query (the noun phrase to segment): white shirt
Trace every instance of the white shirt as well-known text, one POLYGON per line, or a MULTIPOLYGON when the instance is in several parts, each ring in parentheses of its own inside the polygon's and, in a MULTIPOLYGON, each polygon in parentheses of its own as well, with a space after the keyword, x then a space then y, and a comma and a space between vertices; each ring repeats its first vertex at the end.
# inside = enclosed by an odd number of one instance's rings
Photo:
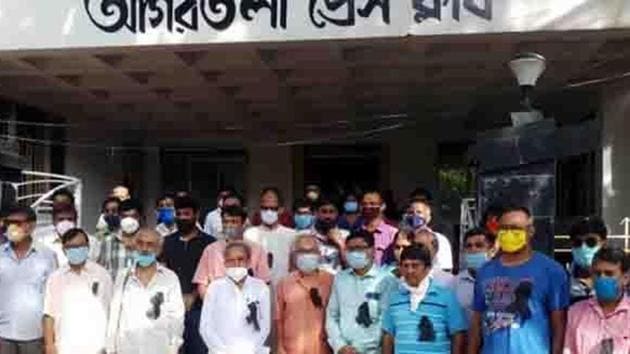
MULTIPOLYGON (((54 252, 57 260, 58 266, 62 267, 68 264, 68 260, 64 252, 61 238, 53 226, 53 230, 48 230, 48 233, 42 233, 38 236, 37 241, 40 244, 48 248, 54 252)), ((100 243, 96 237, 88 235, 89 245, 89 250, 88 259, 95 262, 98 260, 100 252, 100 243)))
POLYGON ((474 291, 475 279, 470 273, 467 269, 462 271, 455 277, 455 293, 459 303, 466 311, 469 321, 473 311, 472 306, 474 295, 474 291))
POLYGON ((44 314, 54 319, 55 343, 58 354, 100 354, 105 348, 105 342, 109 305, 111 300, 113 284, 109 273, 102 266, 88 260, 80 273, 73 272, 67 265, 54 272, 49 278, 47 282, 44 304, 44 314))
POLYGON ((207 234, 214 236, 216 238, 222 237, 222 224, 221 209, 217 208, 208 213, 205 219, 203 231, 207 234))
POLYGON ((245 280, 242 289, 238 288, 234 282, 228 278, 220 278, 210 283, 204 300, 200 322, 200 333, 211 354, 264 354, 269 353, 269 349, 264 344, 270 332, 271 323, 270 314, 270 289, 262 280, 248 276, 245 280), (251 303, 257 303, 257 314, 260 331, 256 331, 253 324, 248 324, 247 317, 251 314, 247 304, 251 303))
POLYGON ((289 274, 289 262, 291 247, 296 237, 295 230, 279 225, 274 230, 261 225, 247 229, 244 234, 244 239, 248 241, 257 243, 271 254, 269 265, 271 272, 272 283, 275 284, 289 274))
POLYGON ((453 270, 453 261, 452 248, 449 239, 444 235, 440 233, 434 232, 437 238, 438 244, 438 251, 436 257, 436 262, 435 267, 440 267, 438 268, 449 270, 453 270))
POLYGON ((174 272, 158 264, 156 273, 146 288, 135 275, 135 268, 131 267, 124 270, 117 276, 112 303, 110 309, 110 319, 107 334, 107 353, 126 354, 176 354, 183 341, 182 337, 183 333, 185 309, 178 277, 174 272), (155 314, 153 303, 160 295, 163 299, 157 319, 150 318, 149 314, 155 314))
POLYGON ((430 277, 434 280, 436 284, 444 288, 447 288, 453 290, 455 285, 455 276, 451 273, 443 270, 435 266, 434 266, 429 274, 430 277))

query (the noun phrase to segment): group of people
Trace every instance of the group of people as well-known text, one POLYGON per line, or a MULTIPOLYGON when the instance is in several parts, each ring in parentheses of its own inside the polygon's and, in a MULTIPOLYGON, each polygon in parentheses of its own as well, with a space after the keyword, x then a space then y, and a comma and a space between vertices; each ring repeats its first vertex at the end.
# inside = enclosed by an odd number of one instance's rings
POLYGON ((26 206, 12 206, 2 210, 0 224, 0 354, 261 354, 403 354, 422 353, 467 354, 541 353, 564 354, 630 354, 630 301, 626 295, 630 260, 624 250, 607 245, 607 226, 597 217, 581 219, 571 229, 573 263, 567 268, 532 248, 535 231, 533 218, 528 208, 507 205, 486 214, 479 228, 468 230, 459 253, 460 265, 456 270, 450 239, 433 228, 431 195, 421 189, 412 193, 400 221, 385 218, 386 205, 378 190, 348 196, 340 203, 324 197, 316 186, 308 186, 303 199, 296 200, 291 211, 285 210, 280 190, 265 187, 254 213, 247 213, 242 198, 231 188, 218 192, 218 208, 201 219, 199 204, 187 193, 165 194, 155 205, 156 227, 148 228, 143 208, 124 187, 116 187, 105 201, 93 235, 78 227, 73 194, 63 190, 53 195, 52 226, 36 227, 36 213, 26 206))

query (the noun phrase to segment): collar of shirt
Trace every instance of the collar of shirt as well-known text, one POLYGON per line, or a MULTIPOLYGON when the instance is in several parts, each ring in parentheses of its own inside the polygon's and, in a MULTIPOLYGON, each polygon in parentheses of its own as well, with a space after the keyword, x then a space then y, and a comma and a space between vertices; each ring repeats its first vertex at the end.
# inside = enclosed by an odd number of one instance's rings
MULTIPOLYGON (((431 278, 429 281, 429 286, 425 296, 425 298, 430 295, 433 296, 438 294, 436 287, 435 281, 431 278)), ((399 284, 399 288, 402 293, 407 296, 411 296, 411 293, 409 289, 403 284, 404 280, 399 284)))
MULTIPOLYGON (((10 257, 12 257, 17 259, 16 255, 12 247, 11 246, 11 242, 8 242, 2 245, 3 249, 3 252, 10 257)), ((40 251, 39 245, 34 241, 32 241, 29 249, 26 254, 25 258, 29 257, 31 254, 40 251)))
MULTIPOLYGON (((382 218, 380 221, 380 222, 375 229, 374 233, 379 234, 383 233, 387 230, 385 230, 387 227, 388 226, 382 218)), ((367 223, 362 223, 364 224, 360 227, 364 230, 368 230, 367 223)))
POLYGON ((359 275, 355 273, 355 270, 351 270, 350 273, 352 276, 359 278, 373 278, 377 277, 379 273, 380 267, 375 264, 377 263, 373 263, 372 266, 368 272, 362 276, 359 276, 359 275))
MULTIPOLYGON (((94 263, 91 262, 93 261, 87 260, 83 266, 80 270, 78 274, 80 275, 83 274, 87 274, 91 273, 94 269, 94 263)), ((65 274, 73 272, 73 270, 69 264, 65 264, 61 269, 65 274)))
POLYGON ((601 307, 598 302, 596 298, 591 298, 587 300, 590 308, 601 318, 606 318, 613 317, 623 312, 630 312, 630 299, 628 296, 624 296, 618 305, 612 313, 608 314, 604 314, 601 307))
MULTIPOLYGON (((156 272, 149 282, 146 287, 149 288, 154 282, 158 281, 157 278, 161 276, 165 273, 166 268, 159 263, 157 263, 157 270, 156 272)), ((130 277, 130 279, 132 279, 139 284, 142 284, 136 274, 137 265, 134 264, 134 265, 129 268, 128 273, 130 277)))

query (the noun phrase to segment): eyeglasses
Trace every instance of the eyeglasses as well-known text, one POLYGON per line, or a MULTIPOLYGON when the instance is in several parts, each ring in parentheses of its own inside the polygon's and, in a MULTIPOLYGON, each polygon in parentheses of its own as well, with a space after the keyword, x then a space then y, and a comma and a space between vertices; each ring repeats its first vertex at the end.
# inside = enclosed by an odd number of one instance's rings
POLYGON ((279 207, 261 207, 261 210, 264 211, 278 211, 279 209, 279 207))
POLYGON ((576 238, 572 240, 572 244, 573 248, 577 248, 581 247, 584 243, 590 248, 596 247, 599 241, 598 238, 594 237, 588 237, 583 239, 577 238, 576 238))

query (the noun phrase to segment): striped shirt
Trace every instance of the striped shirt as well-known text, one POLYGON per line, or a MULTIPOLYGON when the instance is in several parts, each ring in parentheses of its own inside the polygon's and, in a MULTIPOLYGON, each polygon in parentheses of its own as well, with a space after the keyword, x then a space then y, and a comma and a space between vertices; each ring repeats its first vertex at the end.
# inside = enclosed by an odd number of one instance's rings
POLYGON ((101 243, 101 248, 97 264, 98 263, 102 266, 109 272, 113 279, 115 279, 120 270, 130 267, 133 263, 133 250, 127 248, 119 237, 123 237, 113 233, 106 236, 101 243))
POLYGON ((410 292, 403 288, 391 295, 389 307, 384 315, 382 327, 384 331, 394 337, 395 349, 395 354, 414 354, 418 353, 429 354, 451 354, 451 337, 456 334, 468 330, 468 325, 464 311, 452 290, 438 286, 432 280, 426 295, 415 312, 410 309, 410 292), (435 336, 433 340, 421 340, 420 324, 424 317, 429 320, 435 336))

